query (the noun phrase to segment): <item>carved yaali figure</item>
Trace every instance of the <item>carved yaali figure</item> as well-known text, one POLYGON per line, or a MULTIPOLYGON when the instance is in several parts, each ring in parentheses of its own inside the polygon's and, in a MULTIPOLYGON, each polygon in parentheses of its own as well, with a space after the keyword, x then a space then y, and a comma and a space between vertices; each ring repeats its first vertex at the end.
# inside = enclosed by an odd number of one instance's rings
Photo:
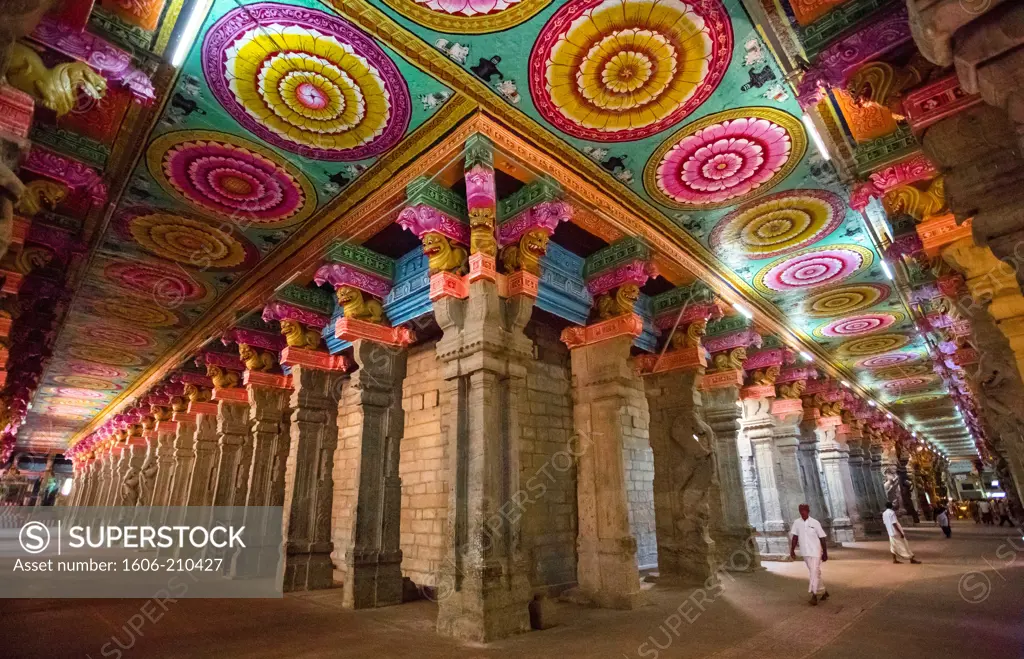
POLYGON ((781 369, 779 366, 771 366, 764 369, 755 370, 751 377, 752 382, 756 386, 763 386, 774 385, 776 379, 780 373, 781 369))
POLYGON ((676 332, 672 338, 672 346, 676 349, 700 347, 702 338, 706 335, 707 323, 707 319, 699 319, 689 324, 684 332, 676 332))
POLYGON ((258 371, 267 372, 272 370, 277 362, 275 357, 271 352, 258 351, 248 344, 240 343, 238 345, 239 356, 244 362, 246 369, 253 371, 258 371))
POLYGON ((280 322, 281 333, 285 338, 288 346, 313 350, 317 349, 320 343, 321 337, 320 333, 314 330, 305 330, 300 323, 294 320, 286 319, 280 322))
POLYGON ((154 416, 150 415, 145 415, 141 420, 141 424, 143 429, 147 431, 154 429, 156 424, 156 420, 154 416))
POLYGON ((890 217, 902 214, 910 215, 919 222, 931 217, 942 214, 948 210, 944 189, 944 180, 942 176, 938 176, 928 184, 927 189, 922 189, 912 184, 901 185, 887 192, 883 199, 883 204, 890 217))
POLYGON ((206 375, 211 378, 215 388, 232 388, 239 386, 239 379, 238 374, 234 372, 213 364, 207 364, 206 375))
POLYGON ((842 411, 842 401, 828 402, 824 395, 820 393, 813 395, 812 403, 814 407, 818 409, 821 415, 827 417, 836 416, 840 416, 842 411))
POLYGON ((171 410, 167 406, 159 405, 151 405, 151 412, 154 418, 157 422, 170 420, 171 416, 171 410))
POLYGON ((385 317, 381 303, 371 297, 364 297, 364 292, 354 286, 340 286, 336 291, 336 298, 338 303, 342 308, 344 317, 349 319, 360 320, 376 323, 382 323, 385 317))
POLYGON ((471 209, 469 213, 469 222, 471 231, 470 250, 471 254, 483 253, 492 256, 497 256, 498 245, 494 235, 495 221, 494 209, 483 207, 471 209))
POLYGON ((192 384, 186 384, 183 391, 190 402, 206 402, 210 400, 211 392, 196 385, 192 384))
POLYGON ((678 523, 686 533, 703 534, 708 527, 710 516, 708 494, 715 473, 714 454, 712 449, 713 431, 694 409, 689 420, 682 415, 677 416, 672 425, 670 432, 671 437, 680 450, 680 459, 673 460, 673 480, 682 496, 682 518, 678 523))
POLYGON ((47 107, 51 109, 59 116, 67 114, 75 107, 79 93, 83 93, 93 99, 98 100, 105 96, 108 82, 85 63, 76 61, 58 64, 51 69, 47 68, 38 53, 22 43, 14 43, 7 75, 7 82, 21 90, 36 97, 47 107))
POLYGON ((183 412, 187 411, 187 407, 188 401, 184 396, 174 396, 171 400, 171 408, 172 412, 183 412))
POLYGON ((904 119, 903 97, 904 92, 918 86, 930 78, 939 68, 916 52, 904 66, 896 68, 885 62, 875 61, 861 67, 851 76, 847 89, 858 104, 873 103, 886 107, 898 119, 904 119))
POLYGON ((777 386, 777 393, 779 398, 787 400, 796 400, 800 399, 806 387, 806 380, 796 380, 791 382, 781 384, 777 386))
POLYGON ((139 499, 140 475, 137 470, 132 469, 127 472, 121 488, 121 505, 127 507, 132 507, 137 505, 139 499))
POLYGON ((25 186, 25 190, 15 207, 19 213, 29 217, 34 216, 45 208, 52 211, 68 194, 68 187, 55 182, 41 179, 28 182, 25 186))
POLYGON ((468 272, 467 261, 468 256, 466 250, 442 234, 434 232, 429 232, 423 236, 422 241, 424 254, 428 256, 429 273, 433 274, 444 271, 462 275, 468 272))
POLYGON ((520 270, 539 276, 541 271, 540 260, 546 253, 549 240, 548 234, 543 229, 531 229, 524 234, 517 243, 505 247, 502 252, 502 258, 506 273, 511 274, 520 270))
POLYGON ((607 292, 598 297, 596 305, 600 319, 607 319, 634 312, 635 302, 639 299, 640 289, 636 284, 631 283, 620 286, 613 294, 607 292))
POLYGON ((743 366, 743 362, 747 359, 746 347, 740 346, 726 352, 722 352, 715 355, 713 359, 714 369, 718 371, 735 370, 741 370, 743 366))

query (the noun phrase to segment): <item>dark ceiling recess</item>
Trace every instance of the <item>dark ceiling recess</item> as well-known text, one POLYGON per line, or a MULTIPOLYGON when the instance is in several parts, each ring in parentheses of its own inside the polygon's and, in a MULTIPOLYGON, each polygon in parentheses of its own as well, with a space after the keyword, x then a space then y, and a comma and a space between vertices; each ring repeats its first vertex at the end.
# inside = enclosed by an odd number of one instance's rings
MULTIPOLYGON (((495 186, 498 199, 503 199, 514 193, 524 187, 524 183, 518 179, 499 170, 495 170, 495 186)), ((451 190, 464 199, 466 194, 466 184, 464 178, 460 178, 456 183, 451 186, 451 190)))
POLYGON ((571 222, 560 222, 551 238, 556 243, 579 256, 586 257, 606 246, 606 242, 576 225, 571 222))
POLYGON ((641 289, 643 293, 649 296, 653 296, 671 290, 676 287, 676 286, 662 276, 660 275, 656 277, 648 280, 641 289))
POLYGON ((396 223, 392 223, 363 243, 364 247, 389 257, 396 259, 421 246, 420 240, 411 232, 404 229, 396 223))

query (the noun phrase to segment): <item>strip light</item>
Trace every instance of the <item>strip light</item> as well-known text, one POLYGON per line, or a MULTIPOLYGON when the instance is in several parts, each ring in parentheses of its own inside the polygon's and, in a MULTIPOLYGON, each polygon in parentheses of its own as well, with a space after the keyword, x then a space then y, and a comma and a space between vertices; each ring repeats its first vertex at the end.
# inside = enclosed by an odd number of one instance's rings
POLYGON ((808 134, 810 134, 822 158, 827 161, 831 159, 830 154, 824 142, 813 121, 809 115, 805 113, 802 116, 802 122, 808 134))
POLYGON ((738 303, 732 303, 732 306, 735 310, 748 319, 754 319, 754 314, 750 310, 743 305, 738 303))
POLYGON ((894 280, 894 275, 891 269, 886 261, 882 259, 881 266, 883 271, 888 280, 894 280))
POLYGON ((177 67, 181 66, 188 54, 199 32, 206 14, 206 4, 205 0, 193 0, 185 27, 181 34, 177 43, 171 59, 172 66, 177 67))

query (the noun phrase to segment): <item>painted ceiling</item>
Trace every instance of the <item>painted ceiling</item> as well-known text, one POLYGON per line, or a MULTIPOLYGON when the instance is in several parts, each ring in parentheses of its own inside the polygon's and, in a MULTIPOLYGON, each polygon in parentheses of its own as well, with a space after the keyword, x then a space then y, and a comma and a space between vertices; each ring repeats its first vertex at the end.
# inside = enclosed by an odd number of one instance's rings
POLYGON ((944 393, 912 316, 884 272, 880 254, 861 212, 849 209, 849 192, 815 146, 783 74, 739 0, 571 0, 348 0, 336 4, 215 0, 124 189, 68 317, 21 437, 54 432, 66 443, 167 351, 224 291, 359 178, 365 168, 396 147, 459 92, 471 98, 485 85, 495 102, 595 163, 622 201, 671 231, 685 232, 717 259, 719 268, 779 310, 798 332, 817 342, 883 404, 927 401, 944 393), (458 67, 455 78, 428 73, 458 67))

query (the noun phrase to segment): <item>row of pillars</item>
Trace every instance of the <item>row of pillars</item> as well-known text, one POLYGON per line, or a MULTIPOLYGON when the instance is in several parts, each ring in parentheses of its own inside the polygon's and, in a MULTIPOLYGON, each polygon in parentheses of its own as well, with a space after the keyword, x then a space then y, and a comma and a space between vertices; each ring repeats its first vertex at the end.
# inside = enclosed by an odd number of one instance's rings
MULTIPOLYGON (((772 399, 740 399, 740 385, 707 387, 703 366, 642 375, 630 357, 631 344, 643 327, 639 317, 629 314, 582 329, 584 338, 570 339, 575 432, 570 450, 577 460, 578 584, 583 594, 601 607, 632 608, 642 604, 636 542, 630 530, 624 447, 627 438, 646 425, 654 457, 654 496, 660 580, 670 583, 704 583, 722 569, 751 570, 764 558, 788 556, 788 529, 800 503, 808 502, 838 543, 875 531, 885 498, 883 473, 897 468, 894 455, 818 418, 805 421, 799 400, 787 413, 773 413, 772 399)), ((196 402, 79 472, 71 504, 79 506, 283 506, 286 592, 332 587, 336 568, 343 576, 345 606, 360 608, 397 604, 402 600, 399 451, 404 429, 402 397, 406 350, 361 339, 351 347, 358 370, 350 372, 324 353, 286 348, 281 361, 291 369, 289 378, 246 372, 244 390, 214 390, 213 402, 196 402), (337 568, 331 554, 345 558, 337 568)), ((531 595, 518 518, 502 513, 520 491, 518 453, 522 425, 528 413, 525 378, 534 347, 523 331, 532 314, 533 299, 527 295, 500 297, 495 281, 471 281, 467 298, 441 297, 434 301, 434 315, 444 334, 435 347, 443 367, 442 432, 448 447, 450 477, 446 557, 438 583, 438 631, 458 638, 487 641, 530 629, 528 606, 531 595)))

